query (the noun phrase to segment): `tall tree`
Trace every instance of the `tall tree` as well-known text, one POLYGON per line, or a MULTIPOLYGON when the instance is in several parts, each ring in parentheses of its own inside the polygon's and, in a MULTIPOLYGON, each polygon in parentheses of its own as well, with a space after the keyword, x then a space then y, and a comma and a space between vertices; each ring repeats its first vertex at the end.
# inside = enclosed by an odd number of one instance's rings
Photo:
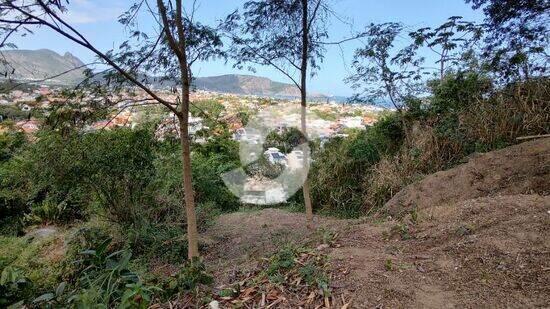
POLYGON ((421 28, 408 34, 414 41, 412 48, 426 47, 436 54, 439 74, 441 81, 449 68, 459 66, 463 60, 463 56, 467 50, 471 49, 475 43, 479 41, 483 32, 481 27, 472 22, 465 21, 459 16, 454 16, 449 18, 446 22, 434 29, 429 27, 425 28, 421 28))
POLYGON ((388 98, 394 107, 400 111, 404 108, 408 100, 424 91, 423 86, 425 77, 435 74, 441 81, 448 71, 455 71, 463 69, 469 60, 466 56, 475 52, 473 48, 482 36, 482 28, 471 22, 463 21, 461 17, 455 16, 449 18, 445 23, 435 28, 425 27, 405 34, 403 25, 393 22, 369 25, 366 29, 364 46, 356 50, 355 59, 352 65, 356 72, 347 79, 358 92, 355 96, 356 101, 370 101, 382 97, 388 98), (435 53, 435 66, 426 64, 425 57, 419 55, 435 53), (409 42, 400 41, 401 37, 408 37, 409 42))
POLYGON ((214 29, 193 21, 194 6, 186 11, 182 0, 157 0, 152 3, 146 0, 136 1, 118 20, 129 30, 131 37, 120 45, 117 50, 102 51, 65 19, 69 0, 34 0, 30 1, 10 0, 0 0, 0 47, 9 43, 12 35, 31 33, 37 26, 49 29, 64 38, 93 52, 101 62, 110 68, 99 80, 112 92, 124 86, 131 85, 140 89, 146 94, 148 102, 162 105, 176 116, 179 122, 179 136, 181 144, 181 151, 183 174, 182 184, 185 197, 182 204, 186 211, 187 236, 188 240, 188 258, 199 257, 198 244, 198 237, 192 179, 189 125, 190 94, 192 79, 192 65, 197 61, 206 60, 221 55, 222 42, 214 29), (158 94, 149 86, 150 78, 145 72, 164 82, 179 86, 174 99, 169 99, 158 94), (147 31, 139 30, 138 18, 147 18, 152 21, 153 26, 147 31))
POLYGON ((471 3, 474 9, 482 9, 486 16, 484 28, 487 33, 483 55, 491 70, 498 73, 506 80, 526 79, 538 75, 545 75, 548 69, 550 38, 548 28, 550 21, 550 2, 546 0, 466 0, 467 3, 471 3))
MULTIPOLYGON (((331 11, 325 0, 257 0, 245 2, 242 15, 237 11, 230 15, 226 21, 227 30, 233 42, 232 53, 237 60, 235 66, 241 68, 246 64, 259 64, 273 67, 289 79, 300 90, 301 118, 301 130, 307 140, 307 124, 306 120, 308 75, 313 75, 315 70, 319 69, 319 61, 322 61, 325 50, 323 40, 328 37, 327 28, 327 20, 331 11)), ((302 188, 305 206, 307 222, 309 227, 313 227, 313 209, 310 194, 309 182, 307 178, 302 188)), ((304 164, 309 164, 309 154, 304 154, 304 164)))
POLYGON ((396 39, 402 34, 403 26, 398 23, 384 23, 382 24, 372 24, 367 27, 364 47, 357 49, 355 53, 355 58, 352 65, 356 72, 345 80, 357 91, 353 100, 368 102, 381 98, 388 98, 397 111, 402 111, 408 96, 417 94, 420 90, 419 83, 423 74, 422 70, 423 58, 417 56, 417 45, 410 45, 400 50, 396 39))

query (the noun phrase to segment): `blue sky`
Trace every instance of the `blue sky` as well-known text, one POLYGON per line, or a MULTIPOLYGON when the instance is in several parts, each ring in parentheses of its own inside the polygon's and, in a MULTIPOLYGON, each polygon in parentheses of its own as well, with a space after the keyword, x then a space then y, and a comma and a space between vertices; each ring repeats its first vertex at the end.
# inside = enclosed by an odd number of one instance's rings
MULTIPOLYGON (((334 9, 353 23, 357 30, 370 23, 394 21, 400 22, 413 29, 439 25, 451 16, 463 16, 465 20, 481 21, 484 15, 479 11, 474 11, 462 0, 332 0, 334 9)), ((132 0, 71 0, 66 18, 102 50, 107 50, 119 45, 125 36, 124 30, 116 21, 118 16, 131 5, 132 0)), ((350 95, 353 91, 343 81, 351 72, 349 66, 352 60, 354 50, 361 45, 360 41, 346 44, 343 49, 333 48, 328 50, 320 71, 310 81, 310 91, 338 95, 350 95)), ((15 42, 20 49, 32 49, 49 48, 59 53, 70 52, 85 62, 90 62, 94 60, 93 54, 54 33, 45 29, 39 29, 32 35, 16 39, 15 42)), ((199 6, 197 13, 197 19, 207 24, 214 23, 239 7, 246 0, 198 0, 199 6)), ((247 71, 239 71, 221 61, 201 63, 194 67, 195 76, 207 76, 234 73, 251 74, 247 71)), ((333 20, 329 30, 333 41, 349 36, 349 26, 333 20)), ((288 82, 284 76, 269 68, 258 67, 256 75, 265 76, 277 81, 288 82)))

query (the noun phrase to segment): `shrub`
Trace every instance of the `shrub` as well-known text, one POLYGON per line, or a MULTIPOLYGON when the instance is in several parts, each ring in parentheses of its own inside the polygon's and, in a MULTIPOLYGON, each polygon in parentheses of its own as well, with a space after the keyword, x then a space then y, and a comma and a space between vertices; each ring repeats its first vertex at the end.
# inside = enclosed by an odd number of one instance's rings
POLYGON ((30 212, 30 205, 35 204, 35 219, 40 221, 39 214, 52 214, 48 218, 41 218, 47 221, 54 219, 58 222, 66 222, 70 219, 78 219, 84 216, 84 204, 87 199, 87 193, 82 184, 82 175, 84 175, 79 157, 80 149, 76 139, 72 136, 65 139, 54 132, 47 131, 38 135, 38 140, 8 162, 4 164, 1 172, 0 189, 0 199, 4 200, 4 210, 15 215, 20 215, 30 212), (54 215, 52 213, 54 209, 63 210, 54 215))
POLYGON ((432 96, 430 100, 429 111, 437 115, 446 114, 455 114, 487 97, 490 93, 492 89, 492 83, 489 78, 478 73, 470 72, 458 72, 458 73, 446 75, 443 80, 435 80, 428 83, 428 86, 431 88, 432 96))
MULTIPOLYGON (((233 195, 225 185, 220 175, 233 169, 238 166, 238 157, 236 153, 236 145, 232 142, 227 142, 216 139, 198 147, 192 155, 193 181, 193 185, 195 192, 195 200, 197 204, 213 202, 215 207, 222 211, 233 211, 238 209, 240 205, 239 199, 233 195)), ((167 206, 171 209, 181 209, 181 202, 183 199, 183 190, 181 182, 182 176, 182 168, 179 144, 165 146, 161 151, 155 163, 157 172, 155 176, 154 185, 157 194, 155 198, 158 202, 167 206)))
POLYGON ((196 289, 200 285, 207 285, 213 283, 213 277, 207 274, 205 265, 200 259, 196 258, 186 262, 175 277, 168 281, 166 290, 173 294, 183 291, 188 291, 196 289))
POLYGON ((313 203, 323 212, 327 212, 334 215, 344 217, 357 217, 365 212, 363 180, 368 176, 370 170, 383 156, 392 154, 397 151, 404 137, 402 122, 397 114, 387 114, 374 126, 364 131, 355 132, 345 139, 337 138, 331 141, 316 155, 314 163, 310 172, 313 203))
POLYGON ((147 209, 147 205, 151 204, 150 194, 148 188, 154 177, 155 142, 152 133, 145 129, 134 130, 126 129, 117 129, 112 131, 104 131, 93 134, 85 135, 81 149, 85 149, 83 156, 83 170, 87 176, 84 177, 86 187, 90 189, 102 210, 108 213, 110 219, 124 225, 130 225, 137 221, 147 209))

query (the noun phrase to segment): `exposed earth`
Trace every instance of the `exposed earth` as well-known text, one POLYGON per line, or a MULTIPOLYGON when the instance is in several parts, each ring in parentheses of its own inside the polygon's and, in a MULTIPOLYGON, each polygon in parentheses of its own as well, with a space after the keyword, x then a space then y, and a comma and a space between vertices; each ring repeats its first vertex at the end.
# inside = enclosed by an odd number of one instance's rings
POLYGON ((316 254, 328 256, 331 294, 323 303, 310 303, 288 296, 281 296, 281 300, 269 308, 317 308, 329 305, 334 308, 519 308, 550 307, 550 175, 550 139, 540 139, 474 157, 461 166, 431 175, 401 191, 386 206, 392 217, 382 219, 342 220, 316 217, 317 231, 308 231, 302 214, 273 209, 237 213, 221 216, 215 225, 204 235, 207 245, 206 264, 215 274, 217 287, 221 288, 229 286, 242 278, 242 274, 257 267, 263 257, 268 256, 283 245, 290 243, 303 244, 316 248, 316 254), (335 236, 328 241, 327 234, 335 236))

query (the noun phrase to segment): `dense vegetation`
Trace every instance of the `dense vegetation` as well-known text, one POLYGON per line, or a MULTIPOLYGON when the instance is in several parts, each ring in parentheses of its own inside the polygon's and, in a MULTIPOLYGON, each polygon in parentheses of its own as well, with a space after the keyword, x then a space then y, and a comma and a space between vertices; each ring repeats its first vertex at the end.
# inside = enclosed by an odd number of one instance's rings
POLYGON ((426 175, 452 167, 464 161, 471 153, 491 151, 517 143, 517 137, 550 133, 550 81, 545 78, 510 84, 503 88, 495 89, 489 77, 473 72, 460 72, 448 75, 442 80, 429 81, 430 95, 422 98, 408 98, 406 108, 402 112, 388 114, 368 130, 353 133, 349 138, 331 140, 318 155, 310 175, 315 203, 319 211, 338 216, 355 217, 384 210, 383 205, 402 188, 426 175))

